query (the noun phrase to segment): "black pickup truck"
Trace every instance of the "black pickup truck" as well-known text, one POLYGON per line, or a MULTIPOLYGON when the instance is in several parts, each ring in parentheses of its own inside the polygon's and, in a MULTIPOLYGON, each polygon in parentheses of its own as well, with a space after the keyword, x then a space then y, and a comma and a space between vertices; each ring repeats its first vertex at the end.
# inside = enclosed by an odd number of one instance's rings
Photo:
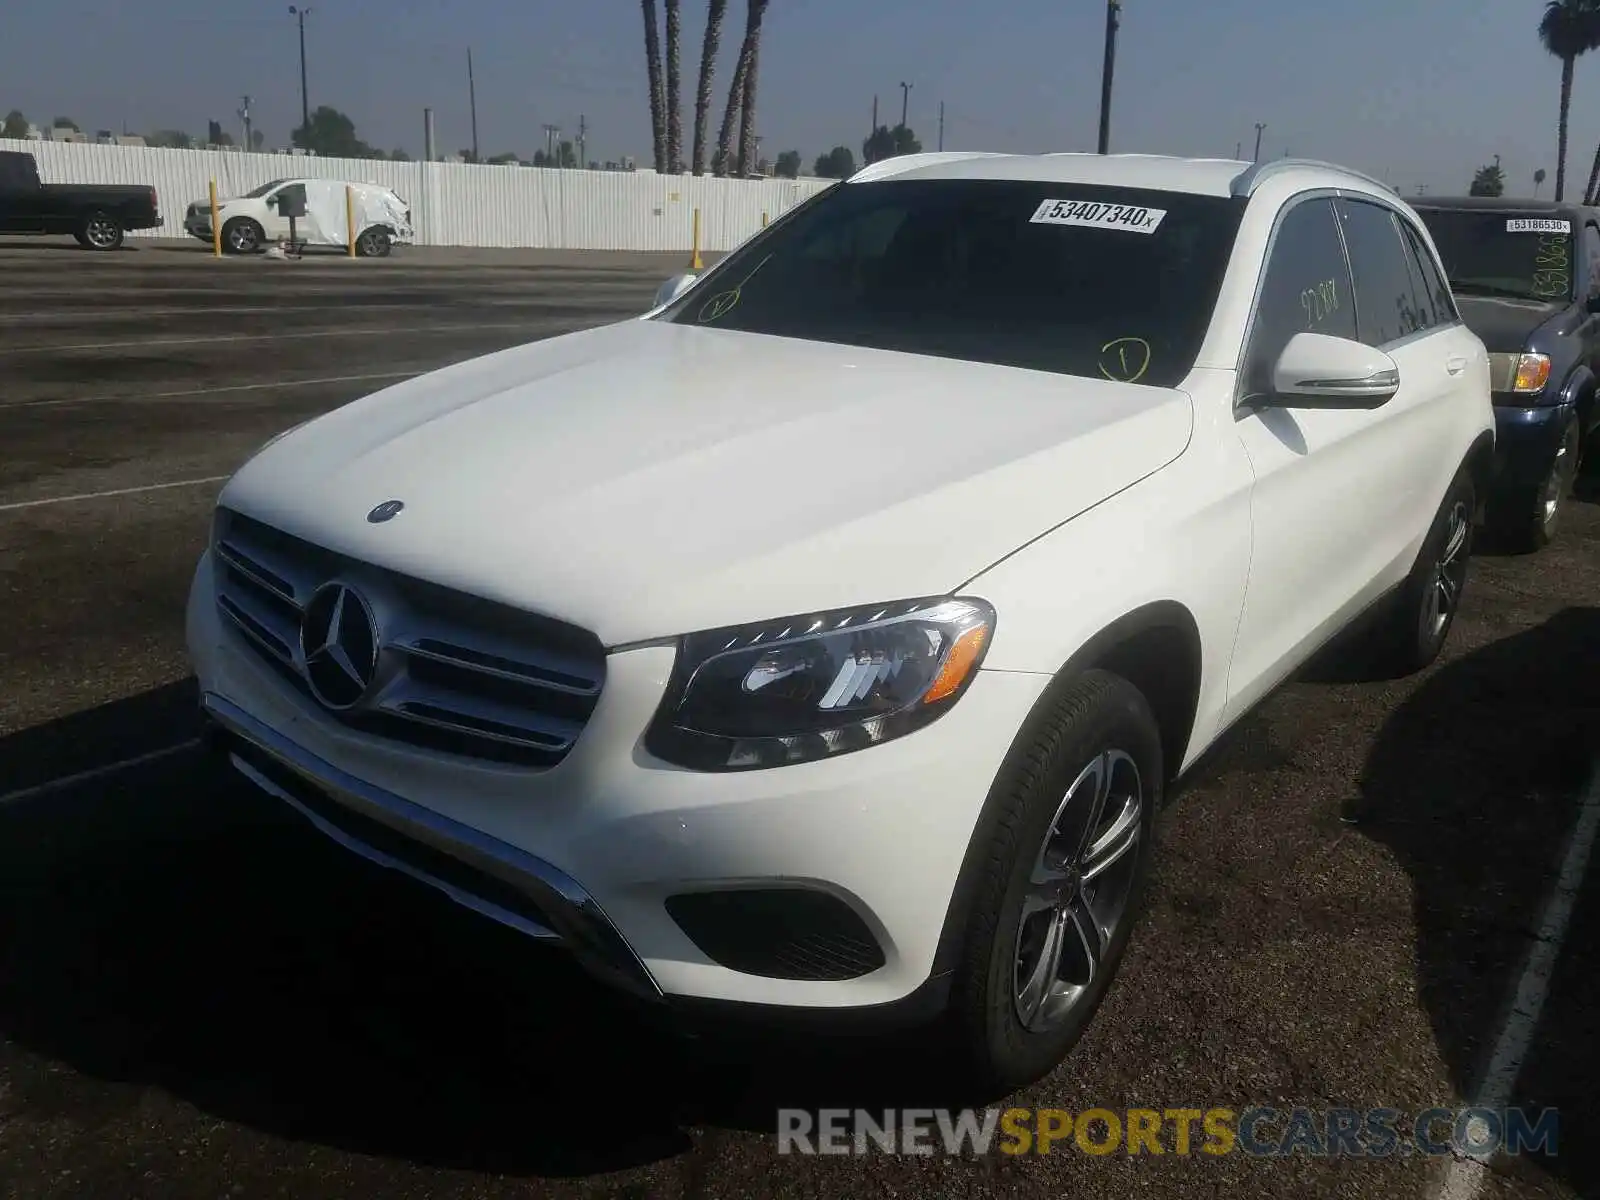
POLYGON ((1583 458, 1600 459, 1600 271, 1600 210, 1572 204, 1513 198, 1437 198, 1431 196, 1410 201, 1424 222, 1438 250, 1464 323, 1483 341, 1490 355, 1492 396, 1497 420, 1496 473, 1485 513, 1489 522, 1525 550, 1538 550, 1550 541, 1583 458))
POLYGON ((84 248, 100 251, 118 250, 127 231, 155 228, 162 224, 156 190, 146 186, 55 184, 42 183, 33 154, 0 151, 0 234, 72 234, 84 248))

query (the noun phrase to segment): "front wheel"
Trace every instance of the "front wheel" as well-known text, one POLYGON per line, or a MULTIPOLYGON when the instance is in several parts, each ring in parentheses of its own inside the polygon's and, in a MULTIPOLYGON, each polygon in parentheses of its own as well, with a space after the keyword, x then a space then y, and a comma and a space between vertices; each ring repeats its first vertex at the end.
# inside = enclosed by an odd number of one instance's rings
POLYGON ((1573 418, 1566 428, 1554 459, 1542 483, 1534 492, 1507 506, 1506 533, 1513 549, 1525 552, 1536 552, 1548 546, 1555 537, 1566 501, 1578 476, 1581 441, 1578 419, 1573 418))
POLYGON ((387 257, 391 252, 392 242, 388 229, 377 227, 365 231, 358 237, 356 246, 358 257, 387 257))
POLYGON ((94 211, 83 219, 76 236, 81 246, 91 250, 101 252, 115 251, 123 245, 124 231, 119 221, 112 214, 102 211, 94 211))
POLYGON ((224 250, 234 254, 250 254, 260 249, 265 240, 265 232, 257 222, 248 218, 236 217, 226 222, 221 230, 224 250))
POLYGON ((1142 898, 1163 782, 1163 754, 1158 728, 1145 697, 1122 677, 1094 669, 1060 688, 996 785, 999 808, 991 827, 952 991, 950 1017, 975 1085, 1000 1095, 1040 1079, 1060 1064, 1082 1035, 1117 971, 1142 898))

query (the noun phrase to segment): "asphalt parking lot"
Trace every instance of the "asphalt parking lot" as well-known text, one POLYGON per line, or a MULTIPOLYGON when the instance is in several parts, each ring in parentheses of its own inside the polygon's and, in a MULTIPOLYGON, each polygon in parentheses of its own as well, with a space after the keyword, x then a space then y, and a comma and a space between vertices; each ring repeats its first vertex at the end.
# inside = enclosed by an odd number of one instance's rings
MULTIPOLYGON (((774 1136, 778 1106, 900 1107, 951 1104, 917 1045, 683 1042, 648 1026, 551 957, 342 852, 200 758, 182 638, 183 601, 220 482, 273 433, 402 378, 470 356, 640 312, 679 260, 662 256, 403 252, 388 260, 213 261, 201 247, 140 244, 108 257, 50 244, 0 241, 0 977, 0 1195, 19 1198, 430 1197, 1262 1196, 1417 1197, 1439 1194, 1439 1161, 1189 1156, 779 1157, 774 1136)), ((1445 659, 1415 679, 1351 683, 1352 657, 1339 647, 1230 735, 1164 815, 1154 894, 1121 975, 1086 1039, 1056 1075, 1009 1102, 1060 1108, 1453 1108, 1476 1096, 1505 1029, 1530 1025, 1513 999, 1555 885, 1600 741, 1600 495, 1588 484, 1554 547, 1534 558, 1479 554, 1445 659)), ((1559 1154, 1499 1162, 1451 1196, 1600 1195, 1600 1116, 1591 1082, 1600 1075, 1600 862, 1583 882, 1510 1103, 1561 1109, 1559 1154)))

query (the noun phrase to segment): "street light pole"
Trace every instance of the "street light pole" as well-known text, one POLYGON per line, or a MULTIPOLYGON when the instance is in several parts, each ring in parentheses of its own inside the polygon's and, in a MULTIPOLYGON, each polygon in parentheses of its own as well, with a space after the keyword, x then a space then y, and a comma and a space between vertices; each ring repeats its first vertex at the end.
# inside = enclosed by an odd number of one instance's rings
POLYGON ((1260 152, 1262 135, 1266 127, 1266 123, 1256 123, 1254 127, 1256 131, 1256 138, 1254 156, 1252 161, 1256 162, 1260 162, 1260 152))
POLYGON ((1110 114, 1116 49, 1116 38, 1119 26, 1121 0, 1108 0, 1098 141, 1098 153, 1104 155, 1109 153, 1110 114))
POLYGON ((902 116, 901 127, 905 128, 907 125, 908 114, 909 92, 914 85, 902 81, 899 86, 902 88, 903 94, 902 116))
POLYGON ((311 12, 310 8, 290 5, 288 11, 297 17, 298 24, 303 122, 302 128, 308 136, 310 131, 307 79, 305 33, 305 19, 311 12))

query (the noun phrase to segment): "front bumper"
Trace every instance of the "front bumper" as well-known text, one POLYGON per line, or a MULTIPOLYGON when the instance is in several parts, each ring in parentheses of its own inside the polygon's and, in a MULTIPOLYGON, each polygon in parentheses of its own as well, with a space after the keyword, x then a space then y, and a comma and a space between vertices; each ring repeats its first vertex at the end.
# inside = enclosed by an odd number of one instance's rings
POLYGON ((1574 413, 1574 406, 1569 403, 1549 406, 1526 407, 1501 405, 1495 407, 1496 429, 1494 491, 1498 496, 1517 495, 1543 486, 1553 464, 1564 433, 1574 413))
POLYGON ((541 941, 564 946, 599 977, 640 997, 827 1015, 913 1005, 942 968, 955 887, 984 799, 1017 730, 1050 681, 1042 675, 982 671, 960 703, 927 730, 834 759, 762 771, 712 774, 683 770, 650 757, 640 743, 665 687, 675 653, 668 645, 611 654, 600 702, 571 753, 555 768, 532 770, 451 757, 353 731, 328 716, 268 668, 224 625, 216 610, 209 553, 198 567, 189 603, 188 640, 205 705, 235 766, 352 850, 436 887, 455 901, 541 941), (796 887, 843 902, 879 944, 881 965, 849 978, 795 978, 732 968, 711 957, 668 910, 668 901, 682 895, 796 887))

